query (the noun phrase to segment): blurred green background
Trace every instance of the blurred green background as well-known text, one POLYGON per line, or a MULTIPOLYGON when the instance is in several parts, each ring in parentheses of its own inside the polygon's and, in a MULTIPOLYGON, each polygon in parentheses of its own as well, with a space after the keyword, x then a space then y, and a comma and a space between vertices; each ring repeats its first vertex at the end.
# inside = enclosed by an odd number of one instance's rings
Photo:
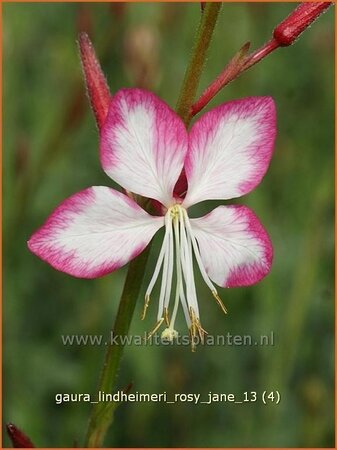
MULTIPOLYGON (((265 179, 255 191, 238 201, 253 208, 271 235, 274 244, 275 258, 271 274, 257 286, 220 291, 231 314, 223 316, 203 283, 198 279, 203 326, 213 334, 275 334, 274 346, 233 346, 201 347, 193 354, 188 347, 130 347, 126 349, 119 378, 121 389, 132 380, 136 392, 193 392, 205 395, 210 391, 241 394, 245 391, 279 390, 282 397, 279 405, 264 405, 260 402, 242 405, 226 404, 200 405, 131 404, 119 406, 106 442, 109 447, 334 447, 333 333, 334 175, 334 115, 333 12, 332 8, 290 48, 280 49, 224 89, 210 106, 235 98, 254 95, 274 96, 278 112, 278 136, 273 160, 265 179)), ((61 334, 108 334, 116 312, 126 268, 98 280, 79 280, 56 271, 28 252, 25 241, 60 201, 83 188, 93 185, 114 185, 99 166, 97 129, 85 95, 76 43, 77 32, 88 31, 100 58, 112 91, 128 86, 142 86, 153 90, 173 107, 176 103, 200 14, 200 4, 80 4, 8 4, 3 4, 4 155, 4 420, 13 422, 27 433, 36 445, 42 447, 72 447, 76 441, 81 445, 90 411, 90 404, 55 404, 54 397, 57 392, 95 392, 105 348, 85 346, 62 346, 61 334)), ((200 87, 200 93, 248 39, 256 49, 269 38, 273 29, 296 5, 288 3, 228 3, 223 6, 200 87)), ((154 325, 157 306, 154 300, 144 323, 139 320, 143 302, 140 297, 131 331, 142 334, 154 325)), ((154 266, 159 242, 156 237, 143 283, 148 283, 154 266)), ((211 210, 218 202, 211 202, 195 209, 198 214, 211 210)), ((178 328, 184 333, 185 325, 182 320, 178 328)))

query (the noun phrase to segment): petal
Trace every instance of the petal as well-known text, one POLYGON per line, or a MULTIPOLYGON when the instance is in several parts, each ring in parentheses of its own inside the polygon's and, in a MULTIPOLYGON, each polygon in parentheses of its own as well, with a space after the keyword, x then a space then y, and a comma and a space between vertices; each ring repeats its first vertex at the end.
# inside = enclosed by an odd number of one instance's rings
POLYGON ((159 201, 168 206, 172 203, 173 189, 182 170, 188 146, 186 128, 178 115, 162 101, 152 93, 139 89, 122 89, 111 99, 107 119, 102 129, 100 151, 103 169, 114 180, 127 190, 159 201))
POLYGON ((203 200, 236 198, 249 192, 258 185, 266 172, 271 158, 276 132, 276 114, 274 102, 271 97, 252 97, 226 103, 204 114, 193 126, 190 133, 189 147, 185 162, 185 169, 188 181, 188 191, 184 204, 187 207, 203 200))
POLYGON ((129 197, 112 189, 100 186, 86 189, 72 196, 59 205, 39 230, 35 232, 29 241, 28 246, 31 251, 56 269, 74 276, 82 278, 94 278, 102 276, 119 268, 142 252, 158 229, 163 225, 164 221, 163 217, 153 217, 148 214, 129 197))
POLYGON ((235 205, 233 206, 220 206, 204 217, 196 219, 191 219, 191 225, 199 246, 202 260, 207 273, 212 280, 220 286, 225 287, 248 286, 257 282, 267 275, 271 267, 273 252, 271 241, 267 233, 254 213, 248 207, 235 205))

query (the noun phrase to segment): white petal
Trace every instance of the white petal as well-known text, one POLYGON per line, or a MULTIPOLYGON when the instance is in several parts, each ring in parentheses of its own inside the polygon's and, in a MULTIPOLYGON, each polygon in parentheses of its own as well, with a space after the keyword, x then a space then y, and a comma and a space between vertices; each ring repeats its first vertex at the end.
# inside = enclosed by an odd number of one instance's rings
POLYGON ((35 254, 58 270, 80 278, 94 278, 104 275, 117 269, 122 266, 142 252, 158 229, 164 224, 164 219, 160 217, 152 217, 131 199, 125 195, 107 187, 91 187, 72 196, 59 205, 49 217, 46 222, 31 238, 28 243, 29 249, 35 254))
POLYGON ((122 89, 111 100, 108 115, 101 133, 101 160, 103 168, 107 174, 124 188, 134 193, 160 201, 164 205, 168 206, 172 203, 173 191, 175 185, 182 170, 187 150, 187 134, 185 126, 177 114, 162 101, 152 93, 139 89, 122 89))
POLYGON ((253 97, 234 101, 224 104, 203 115, 192 127, 189 137, 189 147, 185 163, 185 169, 188 182, 188 191, 183 205, 187 207, 204 200, 236 198, 249 192, 259 184, 269 165, 272 153, 276 131, 276 116, 274 102, 270 97, 253 97))
POLYGON ((212 280, 220 286, 225 287, 245 286, 254 284, 267 275, 271 267, 273 252, 270 238, 254 213, 248 207, 235 205, 236 206, 220 206, 204 217, 196 219, 190 219, 193 231, 198 243, 202 260, 207 273, 212 280))

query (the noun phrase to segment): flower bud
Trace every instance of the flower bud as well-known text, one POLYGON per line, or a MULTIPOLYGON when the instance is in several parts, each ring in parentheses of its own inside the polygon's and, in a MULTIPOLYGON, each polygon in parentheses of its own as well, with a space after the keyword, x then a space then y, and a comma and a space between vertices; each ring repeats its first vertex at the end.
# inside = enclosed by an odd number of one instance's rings
POLYGON ((91 42, 87 34, 85 33, 80 33, 79 38, 80 55, 88 94, 91 104, 99 129, 101 128, 107 115, 110 98, 110 92, 106 80, 102 71, 91 42))
POLYGON ((14 448, 33 448, 35 447, 28 437, 19 429, 13 424, 9 422, 6 426, 7 432, 10 439, 12 443, 14 448))
POLYGON ((284 20, 274 29, 273 35, 279 46, 288 46, 294 43, 294 42, 304 30, 326 10, 332 3, 330 2, 306 2, 301 4, 284 20))

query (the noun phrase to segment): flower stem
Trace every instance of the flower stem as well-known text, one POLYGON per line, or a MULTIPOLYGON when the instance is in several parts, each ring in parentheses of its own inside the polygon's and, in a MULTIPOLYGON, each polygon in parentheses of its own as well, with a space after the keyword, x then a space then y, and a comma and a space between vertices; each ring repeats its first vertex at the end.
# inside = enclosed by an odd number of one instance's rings
POLYGON ((248 69, 263 59, 275 50, 281 47, 292 45, 303 32, 325 11, 332 5, 332 2, 304 2, 296 7, 294 11, 275 28, 273 33, 273 37, 262 46, 249 55, 247 53, 249 47, 248 43, 244 45, 226 66, 219 76, 209 85, 196 102, 191 105, 191 116, 193 117, 203 109, 214 97, 222 88, 235 79, 248 69))
POLYGON ((207 3, 203 11, 191 57, 189 65, 186 71, 176 110, 184 122, 188 126, 192 117, 191 112, 191 107, 195 99, 206 57, 206 54, 209 47, 218 16, 222 3, 215 2, 213 3, 207 3))
MULTIPOLYGON (((115 338, 115 342, 119 342, 119 338, 128 334, 131 322, 142 283, 144 270, 149 255, 150 245, 146 250, 134 260, 130 263, 113 329, 113 335, 115 338)), ((93 406, 93 407, 88 427, 86 439, 86 448, 98 448, 102 445, 105 435, 112 420, 114 408, 107 408, 105 403, 99 402, 93 406)), ((107 350, 101 375, 98 390, 109 393, 113 390, 116 380, 124 345, 123 340, 117 344, 110 345, 107 350)))
MULTIPOLYGON (((177 111, 187 125, 190 120, 190 110, 195 97, 205 60, 207 51, 220 9, 222 3, 211 3, 206 5, 201 18, 191 59, 188 66, 178 102, 177 111)), ((118 342, 119 337, 128 335, 131 322, 143 280, 144 270, 150 250, 150 245, 143 253, 130 263, 113 329, 113 335, 118 342)), ((100 402, 93 406, 88 426, 85 444, 85 448, 100 448, 113 418, 114 409, 118 404, 110 406, 100 402)), ((115 387, 116 381, 124 346, 123 340, 116 344, 110 345, 107 350, 99 383, 98 390, 111 393, 115 387)))

